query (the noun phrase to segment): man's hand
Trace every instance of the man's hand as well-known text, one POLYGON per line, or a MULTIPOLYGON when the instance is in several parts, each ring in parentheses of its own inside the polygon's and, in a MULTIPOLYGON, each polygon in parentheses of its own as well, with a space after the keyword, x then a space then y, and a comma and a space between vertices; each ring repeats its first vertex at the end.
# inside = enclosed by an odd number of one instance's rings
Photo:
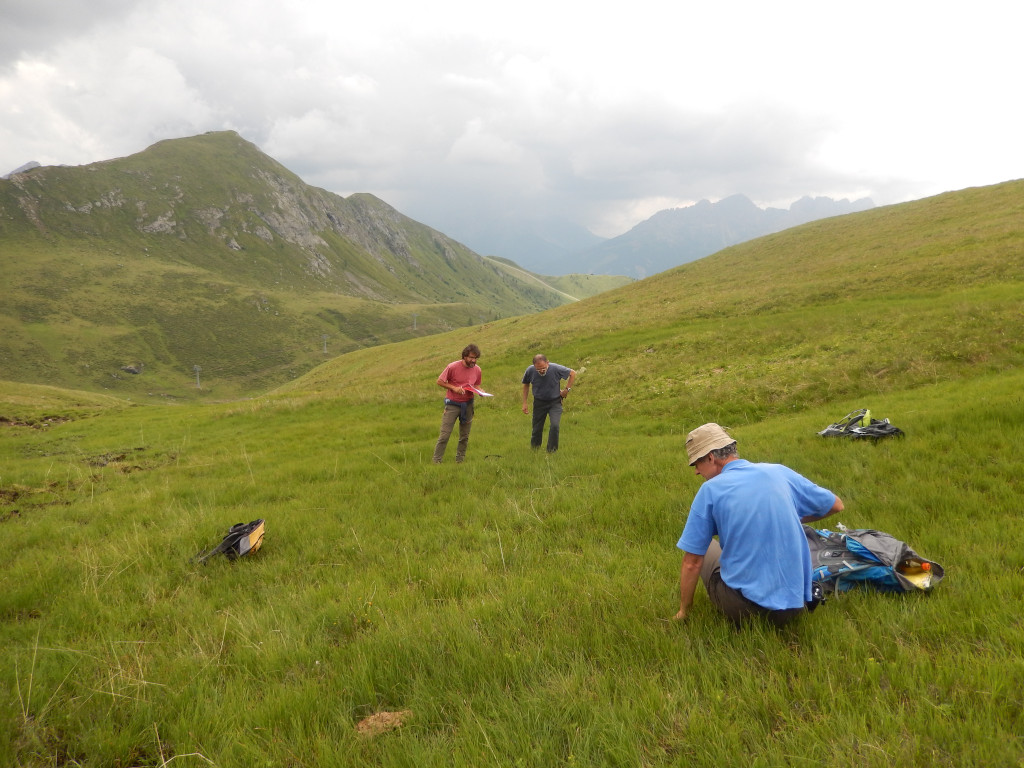
POLYGON ((529 409, 528 405, 524 404, 522 407, 522 411, 523 413, 528 415, 529 413, 529 409))

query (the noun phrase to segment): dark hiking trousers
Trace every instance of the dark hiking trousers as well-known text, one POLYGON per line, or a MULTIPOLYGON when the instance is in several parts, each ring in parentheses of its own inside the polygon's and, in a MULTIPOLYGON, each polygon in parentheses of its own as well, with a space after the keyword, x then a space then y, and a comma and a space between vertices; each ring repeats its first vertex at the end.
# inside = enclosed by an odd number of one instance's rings
POLYGON ((719 562, 722 550, 718 541, 713 539, 705 555, 700 575, 711 602, 728 618, 737 625, 754 616, 761 616, 773 624, 780 627, 788 623, 804 612, 804 608, 777 610, 769 610, 743 596, 741 592, 728 586, 721 578, 719 562))
POLYGON ((533 404, 531 446, 537 448, 541 447, 545 418, 549 419, 549 428, 547 444, 547 452, 554 452, 558 450, 559 440, 560 420, 562 413, 562 397, 551 400, 540 400, 535 398, 533 404))

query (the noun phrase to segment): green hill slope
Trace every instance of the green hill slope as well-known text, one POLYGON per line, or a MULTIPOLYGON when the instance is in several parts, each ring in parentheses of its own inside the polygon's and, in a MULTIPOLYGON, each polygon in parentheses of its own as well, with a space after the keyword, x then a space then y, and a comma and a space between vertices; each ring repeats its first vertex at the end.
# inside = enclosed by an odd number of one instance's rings
POLYGON ((574 300, 592 297, 598 294, 633 282, 633 278, 613 275, 594 274, 540 275, 527 271, 511 260, 499 257, 486 257, 491 261, 501 266, 514 276, 530 279, 547 286, 574 300))
POLYGON ((0 310, 0 363, 7 378, 139 395, 149 393, 188 394, 196 365, 206 374, 205 392, 227 397, 266 388, 305 371, 331 354, 552 307, 568 300, 548 285, 513 275, 439 233, 404 216, 373 196, 360 194, 345 198, 312 187, 232 132, 161 142, 138 155, 77 168, 42 167, 0 181, 0 272, 3 282, 0 310))
POLYGON ((232 402, 136 405, 100 395, 18 384, 0 384, 0 639, 8 660, 0 675, 0 765, 330 765, 334 766, 647 765, 1003 766, 1021 764, 1024 725, 1019 604, 1024 532, 1019 525, 1024 432, 1024 183, 1014 182, 830 220, 737 247, 639 283, 552 310, 342 355, 269 394, 232 402), (835 522, 891 532, 945 567, 945 581, 930 595, 843 594, 782 631, 756 625, 735 631, 700 593, 685 624, 676 624, 680 555, 675 546, 698 481, 682 456, 685 433, 710 418, 731 426, 746 459, 784 462, 842 496, 847 508, 835 522), (469 340, 481 344, 484 387, 496 395, 479 404, 466 463, 430 464, 441 409, 435 376, 469 340), (552 456, 529 449, 529 418, 520 412, 520 375, 537 350, 581 372, 562 418, 561 450, 552 456), (815 432, 855 408, 866 406, 906 431, 906 438, 875 443, 821 439, 815 432), (266 520, 264 546, 251 558, 194 563, 235 522, 266 520), (367 721, 395 725, 393 733, 365 733, 367 721))
MULTIPOLYGON (((545 351, 553 360, 585 370, 573 394, 613 416, 631 414, 744 421, 825 402, 1013 368, 1024 361, 1024 182, 1012 182, 818 222, 727 249, 713 256, 551 312, 492 323, 468 333, 433 338, 413 347, 397 345, 388 352, 408 361, 390 382, 395 389, 414 388, 464 339, 474 339, 483 349, 482 364, 492 385, 514 399, 519 375, 535 351, 545 351)), ((284 388, 290 390, 332 388, 373 362, 373 355, 354 353, 330 362, 284 388)), ((664 420, 645 429, 673 428, 664 420)))

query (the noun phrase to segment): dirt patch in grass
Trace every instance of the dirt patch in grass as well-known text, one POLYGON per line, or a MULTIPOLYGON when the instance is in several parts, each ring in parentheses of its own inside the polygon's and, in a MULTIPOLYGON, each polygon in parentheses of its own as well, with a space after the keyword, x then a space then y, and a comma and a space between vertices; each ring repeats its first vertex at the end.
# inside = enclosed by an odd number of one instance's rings
POLYGON ((125 474, 143 469, 142 465, 134 462, 130 457, 146 450, 142 448, 136 448, 129 451, 117 452, 110 452, 91 457, 87 461, 88 465, 92 467, 111 467, 125 474))
POLYGON ((177 459, 177 453, 148 455, 143 455, 147 449, 141 447, 104 453, 85 459, 86 464, 98 471, 91 471, 88 478, 64 482, 52 481, 36 487, 18 484, 0 486, 0 523, 15 519, 30 508, 38 508, 56 505, 68 505, 71 495, 87 484, 95 488, 102 488, 104 481, 103 469, 109 469, 122 474, 151 470, 171 463, 177 459))
POLYGON ((113 451, 93 456, 85 460, 88 465, 95 468, 109 467, 125 474, 137 471, 148 470, 171 463, 177 459, 177 453, 142 456, 148 450, 144 447, 136 447, 136 448, 113 451))
POLYGON ((49 482, 43 486, 35 487, 13 484, 8 486, 0 487, 0 523, 18 518, 22 512, 21 507, 31 506, 38 507, 67 503, 61 495, 65 487, 59 482, 49 482))
POLYGON ((369 716, 360 721, 356 725, 357 732, 365 736, 372 737, 401 727, 412 715, 412 710, 403 710, 401 711, 382 711, 369 716))
POLYGON ((0 416, 0 426, 17 427, 24 427, 36 429, 45 429, 51 426, 71 421, 71 418, 66 416, 43 416, 33 419, 23 419, 25 420, 14 419, 4 416, 0 416))

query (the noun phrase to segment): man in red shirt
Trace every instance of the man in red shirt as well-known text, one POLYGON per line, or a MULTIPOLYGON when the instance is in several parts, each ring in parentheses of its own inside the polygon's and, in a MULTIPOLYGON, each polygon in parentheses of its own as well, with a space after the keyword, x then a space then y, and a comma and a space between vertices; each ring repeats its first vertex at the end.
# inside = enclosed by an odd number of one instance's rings
POLYGON ((456 453, 456 464, 464 461, 473 417, 474 403, 473 387, 480 387, 482 374, 477 362, 481 350, 474 344, 469 344, 463 349, 461 359, 450 363, 442 372, 437 380, 437 384, 447 391, 444 404, 440 433, 432 459, 434 463, 441 463, 456 420, 459 419, 459 437, 456 453))

